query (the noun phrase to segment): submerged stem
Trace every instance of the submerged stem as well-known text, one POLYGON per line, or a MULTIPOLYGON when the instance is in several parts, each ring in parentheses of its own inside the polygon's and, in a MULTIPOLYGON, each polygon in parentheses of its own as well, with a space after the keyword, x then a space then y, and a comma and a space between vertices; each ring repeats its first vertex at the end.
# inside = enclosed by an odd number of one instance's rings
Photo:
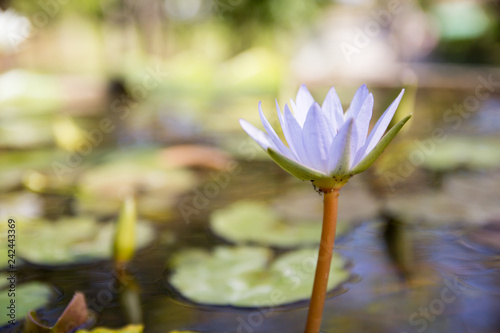
POLYGON ((334 244, 336 228, 338 206, 339 188, 332 190, 323 190, 324 194, 324 202, 323 221, 321 238, 315 275, 313 288, 308 315, 305 333, 318 333, 320 329, 322 318, 325 300, 334 244))

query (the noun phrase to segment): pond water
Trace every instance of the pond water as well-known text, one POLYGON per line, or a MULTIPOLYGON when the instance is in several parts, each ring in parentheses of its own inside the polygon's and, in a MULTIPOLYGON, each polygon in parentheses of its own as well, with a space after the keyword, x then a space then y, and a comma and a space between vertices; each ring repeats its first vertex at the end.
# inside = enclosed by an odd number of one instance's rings
MULTIPOLYGON (((469 160, 463 159, 444 166, 440 164, 418 165, 413 173, 402 180, 389 180, 369 172, 348 184, 341 192, 341 218, 353 225, 336 242, 335 249, 346 259, 351 278, 330 293, 325 308, 323 327, 324 333, 343 332, 392 332, 396 333, 427 332, 500 332, 500 216, 497 212, 498 187, 489 183, 500 184, 494 152, 498 147, 498 138, 490 138, 494 142, 484 155, 473 155, 478 165, 468 165, 469 160), (457 182, 464 185, 458 189, 467 189, 468 184, 485 184, 478 189, 474 186, 457 196, 457 182), (409 198, 403 211, 398 210, 400 199, 409 198), (416 199, 415 194, 427 197, 429 201, 416 199)), ((253 308, 201 305, 191 302, 167 282, 172 272, 167 264, 174 254, 188 247, 211 249, 218 245, 232 245, 229 241, 214 234, 209 225, 211 213, 239 200, 265 200, 277 207, 294 206, 290 214, 308 214, 312 201, 321 205, 321 197, 314 192, 310 184, 295 180, 270 162, 258 159, 250 161, 240 158, 238 162, 238 173, 230 174, 230 179, 209 202, 187 218, 174 202, 193 202, 200 191, 183 189, 175 196, 167 196, 162 188, 142 201, 142 207, 147 207, 141 214, 150 220, 158 233, 154 242, 139 251, 128 267, 128 276, 117 278, 111 260, 98 260, 58 265, 49 265, 27 262, 19 267, 18 282, 41 281, 53 286, 57 292, 49 303, 39 311, 40 318, 50 323, 55 321, 76 291, 84 292, 98 326, 121 327, 130 322, 143 322, 147 332, 167 332, 180 329, 215 333, 302 332, 307 313, 307 300, 273 307, 253 308), (161 196, 165 194, 170 209, 163 209, 161 196), (287 198, 287 193, 296 193, 295 199, 287 198)), ((108 197, 104 207, 89 199, 94 191, 105 191, 106 186, 90 189, 86 196, 77 196, 65 185, 68 192, 44 188, 38 191, 32 189, 41 201, 38 214, 50 218, 64 215, 95 214, 100 222, 116 215, 104 208, 116 203, 108 197)), ((463 134, 485 122, 479 133, 497 134, 499 130, 484 119, 491 113, 489 105, 483 116, 473 117, 470 124, 453 133, 463 134)), ((394 145, 391 157, 382 162, 381 170, 392 170, 391 159, 402 163, 412 146, 408 140, 394 145)), ((210 183, 213 174, 202 168, 194 168, 195 187, 202 192, 204 184, 210 183)), ((436 118, 429 123, 420 117, 419 123, 429 130, 438 124, 440 117, 429 111, 421 112, 436 118)), ((150 183, 139 180, 136 185, 141 196, 152 188, 150 183)), ((6 195, 19 192, 22 185, 17 184, 5 190, 6 195)), ((464 154, 476 154, 477 145, 460 150, 464 154)), ((286 249, 274 247, 274 255, 286 253, 286 249)), ((4 330, 13 332, 21 330, 18 325, 4 330)), ((106 154, 99 155, 96 159, 103 163, 106 154)), ((188 175, 175 176, 190 179, 188 175)))

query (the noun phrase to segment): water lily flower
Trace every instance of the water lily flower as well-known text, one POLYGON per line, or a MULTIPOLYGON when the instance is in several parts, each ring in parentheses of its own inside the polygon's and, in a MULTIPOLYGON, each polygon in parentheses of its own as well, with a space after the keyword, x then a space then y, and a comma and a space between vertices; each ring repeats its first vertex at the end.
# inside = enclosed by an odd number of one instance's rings
POLYGON ((260 117, 266 131, 266 134, 244 120, 240 119, 241 126, 270 156, 283 169, 302 180, 309 180, 323 192, 323 223, 315 276, 306 324, 305 333, 318 333, 321 327, 326 291, 336 232, 339 190, 353 175, 365 171, 383 151, 408 120, 410 115, 403 119, 386 132, 403 95, 404 89, 386 110, 369 133, 369 127, 372 116, 374 101, 373 96, 364 84, 357 90, 349 107, 345 114, 335 89, 331 87, 321 107, 313 98, 304 84, 299 89, 295 102, 291 100, 292 112, 286 104, 282 113, 277 102, 276 105, 279 120, 287 145, 281 140, 263 113, 260 102, 259 107, 260 117))
POLYGON ((372 116, 374 101, 373 96, 364 84, 357 90, 347 111, 344 113, 340 100, 334 88, 331 88, 321 107, 314 99, 305 85, 301 85, 295 101, 291 100, 292 111, 286 104, 282 113, 276 101, 276 106, 279 120, 287 145, 282 141, 265 116, 259 102, 259 111, 266 133, 258 129, 245 120, 240 119, 241 126, 270 156, 274 161, 286 171, 300 179, 312 181, 314 185, 321 189, 339 189, 354 175, 364 171, 370 166, 383 151, 411 116, 407 116, 395 125, 385 134, 387 128, 393 117, 404 93, 404 88, 383 114, 369 133, 369 127, 372 116))
POLYGON ((323 223, 315 276, 306 324, 305 333, 318 333, 321 326, 328 279, 335 238, 337 219, 339 190, 353 175, 365 171, 383 151, 411 116, 403 119, 386 132, 404 93, 404 89, 382 115, 370 132, 369 130, 374 104, 373 96, 364 84, 357 90, 348 109, 344 112, 339 98, 334 88, 331 88, 321 106, 313 98, 304 84, 299 89, 295 102, 291 101, 292 111, 286 104, 282 113, 277 102, 276 106, 279 120, 286 142, 282 141, 265 116, 259 102, 259 112, 266 134, 241 118, 240 125, 270 156, 283 169, 302 180, 309 180, 323 192, 323 223))

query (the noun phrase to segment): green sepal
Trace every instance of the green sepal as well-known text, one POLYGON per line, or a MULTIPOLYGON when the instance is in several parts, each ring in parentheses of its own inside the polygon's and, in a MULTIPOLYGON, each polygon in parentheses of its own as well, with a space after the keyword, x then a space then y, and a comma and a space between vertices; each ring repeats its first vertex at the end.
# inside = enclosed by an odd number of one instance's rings
POLYGON ((333 189, 338 189, 345 185, 351 176, 351 174, 330 176, 321 172, 300 164, 281 154, 268 147, 267 151, 269 155, 279 166, 292 175, 302 180, 310 180, 314 185, 320 189, 328 190, 333 189))
POLYGON ((382 138, 372 150, 355 168, 350 171, 351 175, 357 174, 362 172, 369 168, 382 153, 395 136, 401 129, 406 122, 410 119, 412 115, 410 114, 404 118, 390 129, 382 138))
POLYGON ((312 181, 312 183, 318 188, 322 190, 328 190, 339 189, 343 187, 349 180, 352 177, 349 175, 336 175, 328 177, 316 180, 312 181))
POLYGON ((329 178, 326 174, 303 165, 298 163, 287 157, 277 152, 271 148, 267 148, 267 152, 269 155, 279 166, 292 175, 302 180, 316 180, 325 178, 329 178))

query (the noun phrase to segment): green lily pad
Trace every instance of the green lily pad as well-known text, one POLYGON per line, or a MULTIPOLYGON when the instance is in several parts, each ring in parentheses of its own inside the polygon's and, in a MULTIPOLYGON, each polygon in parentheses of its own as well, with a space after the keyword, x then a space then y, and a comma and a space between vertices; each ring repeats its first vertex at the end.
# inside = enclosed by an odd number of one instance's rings
MULTIPOLYGON (((15 309, 16 319, 18 320, 25 317, 31 310, 35 310, 45 305, 53 294, 52 288, 46 284, 38 282, 29 282, 31 283, 17 284, 15 292, 15 309)), ((5 315, 9 312, 6 308, 14 298, 9 297, 8 292, 9 287, 7 282, 8 274, 0 274, 0 304, 2 304, 3 315, 0 318, 0 326, 7 325, 10 318, 5 315)))
POLYGON ((52 125, 49 119, 18 118, 20 119, 3 119, 0 125, 0 147, 15 148, 23 149, 43 146, 53 143, 52 125))
POLYGON ((60 85, 58 84, 57 77, 18 69, 14 69, 0 75, 0 103, 2 106, 1 116, 13 116, 18 117, 20 114, 32 116, 47 113, 52 113, 62 105, 64 95, 60 85))
POLYGON ((386 205, 386 210, 410 223, 449 224, 462 223, 483 224, 496 219, 500 216, 500 207, 498 204, 498 188, 500 185, 500 174, 497 172, 487 174, 467 175, 458 175, 445 179, 441 190, 435 191, 426 191, 410 194, 389 196, 386 205))
MULTIPOLYGON (((112 245, 116 224, 112 222, 100 223, 89 217, 82 217, 78 218, 65 218, 54 222, 45 220, 16 219, 16 255, 18 259, 22 258, 35 263, 50 265, 56 265, 110 258, 112 257, 112 245)), ((151 225, 141 221, 136 228, 137 244, 136 248, 142 248, 149 244, 154 238, 155 233, 151 225)), ((7 223, 0 224, 0 237, 7 240, 7 223)), ((0 249, 0 253, 6 258, 7 247, 0 249)))
MULTIPOLYGON (((423 166, 431 170, 441 171, 460 168, 475 169, 492 169, 500 166, 500 140, 496 139, 490 139, 482 138, 478 139, 463 137, 450 137, 445 141, 435 145, 424 161, 423 166)), ((423 145, 419 147, 417 143, 417 149, 427 153, 427 148, 423 145)))
POLYGON ((404 221, 409 223, 440 224, 452 224, 458 222, 464 222, 472 217, 467 212, 467 207, 461 205, 443 193, 434 191, 424 191, 419 193, 394 196, 389 197, 386 204, 387 211, 404 221))
MULTIPOLYGON (((318 244, 321 236, 322 218, 297 219, 289 218, 285 219, 281 216, 267 204, 263 202, 251 201, 239 201, 223 209, 218 210, 213 213, 210 220, 210 225, 213 232, 217 235, 238 244, 244 244, 249 243, 273 246, 281 248, 289 248, 304 245, 311 245, 318 244)), ((344 233, 348 228, 347 223, 339 222, 337 229, 337 235, 344 233)), ((319 202, 321 198, 317 198, 319 202)))
MULTIPOLYGON (((172 273, 168 281, 186 298, 197 303, 216 305, 229 305, 237 307, 256 307, 281 305, 298 301, 308 299, 312 291, 317 255, 317 250, 309 248, 289 252, 273 259, 273 253, 270 249, 261 247, 237 247, 219 246, 211 252, 200 249, 191 249, 183 251, 175 255, 171 262, 172 273)), ((350 274, 344 267, 345 263, 339 254, 334 253, 327 290, 332 290, 346 280, 350 274)))
POLYGON ((103 214, 108 214, 118 211, 125 194, 137 193, 137 204, 140 215, 152 218, 159 216, 164 217, 176 202, 179 195, 193 188, 196 184, 196 178, 192 171, 181 169, 168 169, 160 167, 146 157, 133 160, 124 160, 102 164, 89 170, 84 174, 79 183, 78 204, 78 210, 82 212, 89 212, 103 214))
POLYGON ((56 160, 61 159, 62 155, 58 152, 46 150, 38 150, 36 151, 20 151, 2 152, 2 162, 0 166, 0 191, 2 192, 10 190, 20 186, 27 171, 36 169, 39 170, 50 170, 52 173, 52 168, 51 163, 56 160))
POLYGON ((100 327, 98 327, 90 331, 84 330, 77 330, 76 333, 141 333, 145 330, 144 329, 143 325, 129 325, 122 328, 116 329, 112 329, 100 327))
MULTIPOLYGON (((18 217, 14 218, 14 222, 13 224, 10 220, 8 224, 6 222, 14 216, 10 214, 2 214, 1 216, 5 222, 0 225, 0 237, 5 240, 0 247, 0 258, 6 258, 0 261, 0 269, 8 267, 11 263, 7 259, 15 260, 15 264, 16 266, 21 264, 21 259, 19 256, 19 243, 20 235, 23 235, 27 233, 30 233, 31 223, 19 223, 18 217), (8 242, 9 229, 15 231, 15 239, 9 238, 13 241, 8 242), (10 250, 15 250, 15 256, 13 259, 7 256, 12 253, 12 251, 9 254, 9 249, 10 250), (14 228, 10 228, 9 223, 11 226, 14 224, 14 228), (8 247, 8 245, 12 245, 12 247, 8 247)), ((0 285, 1 289, 3 285, 1 280, 0 285)), ((10 234, 14 233, 11 231, 10 234)))

